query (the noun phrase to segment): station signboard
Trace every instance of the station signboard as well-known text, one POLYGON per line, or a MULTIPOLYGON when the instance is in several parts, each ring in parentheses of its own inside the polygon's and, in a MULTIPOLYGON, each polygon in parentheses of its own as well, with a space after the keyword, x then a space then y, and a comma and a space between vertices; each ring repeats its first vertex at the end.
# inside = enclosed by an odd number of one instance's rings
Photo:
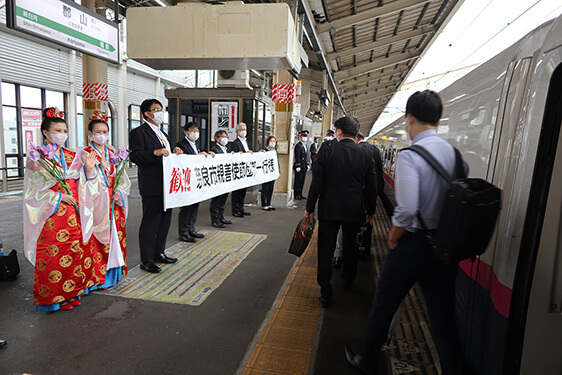
POLYGON ((7 26, 12 28, 88 54, 114 63, 119 63, 119 34, 118 25, 110 21, 90 10, 69 0, 7 0, 7 26))

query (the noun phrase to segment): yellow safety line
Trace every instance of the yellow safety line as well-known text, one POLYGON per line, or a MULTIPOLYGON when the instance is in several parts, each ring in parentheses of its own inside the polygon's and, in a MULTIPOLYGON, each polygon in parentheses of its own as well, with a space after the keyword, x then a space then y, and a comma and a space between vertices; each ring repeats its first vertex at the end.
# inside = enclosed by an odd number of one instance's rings
POLYGON ((316 230, 305 252, 300 258, 282 292, 262 332, 249 357, 242 375, 257 375, 276 374, 307 375, 321 311, 321 306, 318 298, 320 291, 316 281, 317 257, 317 232, 316 230))

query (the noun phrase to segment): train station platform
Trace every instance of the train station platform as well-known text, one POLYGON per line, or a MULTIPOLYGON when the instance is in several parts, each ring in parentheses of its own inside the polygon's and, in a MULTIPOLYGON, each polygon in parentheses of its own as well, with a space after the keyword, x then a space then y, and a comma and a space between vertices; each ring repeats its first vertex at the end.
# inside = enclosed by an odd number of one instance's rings
MULTIPOLYGON (((35 313, 32 295, 33 267, 19 251, 21 273, 16 281, 0 283, 0 339, 8 340, 8 345, 0 350, 0 374, 191 374, 195 375, 336 374, 354 374, 346 362, 343 346, 361 347, 363 329, 370 309, 390 224, 388 217, 379 201, 373 233, 372 260, 360 261, 357 280, 347 293, 342 290, 338 270, 334 269, 334 295, 330 309, 322 309, 318 300, 319 288, 316 282, 316 234, 303 256, 298 258, 286 253, 295 227, 303 213, 305 201, 298 201, 296 206, 268 212, 257 207, 258 189, 249 190, 246 200, 251 216, 239 219, 230 217, 230 199, 225 212, 233 224, 224 229, 211 228, 207 201, 200 204, 197 228, 207 236, 194 244, 178 242, 176 209, 167 242, 167 254, 179 256, 180 261, 174 265, 166 265, 162 273, 156 276, 139 271, 138 231, 141 215, 141 204, 135 182, 132 191, 127 229, 129 275, 114 288, 94 292, 82 298, 82 304, 69 311, 50 313, 35 313)), ((414 288, 406 300, 400 323, 385 352, 387 374, 437 374, 428 320, 421 294, 414 288)), ((21 249, 23 244, 21 198, 11 195, 0 198, 0 222, 4 249, 21 249)))

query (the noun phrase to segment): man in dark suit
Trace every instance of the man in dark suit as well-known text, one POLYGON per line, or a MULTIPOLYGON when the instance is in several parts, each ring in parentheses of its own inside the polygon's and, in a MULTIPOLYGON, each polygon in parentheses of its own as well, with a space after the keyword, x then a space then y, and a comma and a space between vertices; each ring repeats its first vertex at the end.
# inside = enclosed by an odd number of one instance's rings
POLYGON ((310 146, 310 151, 311 165, 313 166, 317 157, 317 153, 319 148, 319 138, 315 136, 314 141, 310 146))
POLYGON ((307 170, 309 169, 308 165, 307 136, 309 132, 306 130, 302 130, 304 131, 299 132, 299 142, 295 145, 294 150, 294 162, 293 169, 295 170, 294 187, 294 196, 296 200, 306 199, 302 193, 305 181, 306 175, 307 170))
MULTIPOLYGON (((196 203, 191 205, 181 207, 178 216, 178 228, 179 240, 186 242, 196 242, 196 238, 203 238, 204 234, 198 233, 195 229, 195 225, 197 218, 199 203, 196 203)), ((199 127, 197 123, 193 122, 189 122, 184 125, 184 133, 185 137, 176 144, 175 148, 179 148, 182 154, 189 155, 203 155, 207 156, 206 152, 200 150, 196 142, 199 138, 199 127)))
POLYGON ((164 115, 162 104, 157 99, 148 99, 142 102, 140 109, 145 122, 140 126, 132 130, 129 136, 130 159, 138 166, 138 181, 142 204, 143 215, 139 231, 139 242, 141 257, 140 268, 148 272, 157 273, 162 270, 154 262, 167 263, 176 263, 177 259, 166 256, 164 252, 171 219, 172 209, 163 210, 164 205, 163 196, 163 174, 162 157, 166 157, 171 153, 169 141, 166 134, 159 129, 163 121, 164 115))
POLYGON ((335 247, 338 230, 341 225, 343 232, 343 269, 341 277, 344 284, 344 290, 348 290, 355 278, 357 271, 357 250, 356 236, 363 222, 371 222, 374 216, 376 201, 376 177, 373 159, 363 148, 357 146, 353 138, 358 132, 358 123, 352 117, 342 117, 335 122, 335 132, 338 142, 326 147, 321 147, 318 155, 317 164, 313 172, 313 178, 309 192, 305 216, 309 217, 315 210, 316 201, 319 201, 318 215, 319 219, 317 281, 321 288, 321 301, 324 308, 329 307, 332 295, 332 288, 331 284, 332 272, 331 262, 335 247))
MULTIPOLYGON (((238 124, 236 131, 237 137, 234 141, 230 143, 230 152, 244 152, 253 153, 253 151, 249 149, 246 138, 247 133, 246 124, 242 122, 238 124)), ((246 194, 247 188, 243 188, 238 190, 232 191, 231 196, 232 212, 233 216, 237 217, 242 218, 246 215, 251 215, 251 213, 244 210, 244 201, 246 194)))
MULTIPOLYGON (((232 221, 225 219, 224 216, 225 203, 228 196, 228 192, 219 196, 212 198, 210 204, 210 214, 211 218, 212 226, 218 228, 224 228, 227 226, 224 224, 232 224, 232 221)), ((228 153, 227 147, 229 142, 227 133, 223 130, 219 130, 214 134, 215 144, 210 150, 216 154, 224 154, 228 153)))

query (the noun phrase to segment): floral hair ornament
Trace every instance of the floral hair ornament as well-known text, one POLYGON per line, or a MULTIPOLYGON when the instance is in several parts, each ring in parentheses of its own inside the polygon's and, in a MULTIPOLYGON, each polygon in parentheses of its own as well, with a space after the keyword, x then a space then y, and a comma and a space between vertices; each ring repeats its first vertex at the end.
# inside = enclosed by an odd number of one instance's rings
POLYGON ((47 118, 63 118, 64 114, 65 113, 61 111, 56 107, 49 107, 46 111, 45 113, 47 118))
POLYGON ((92 121, 96 120, 100 120, 106 122, 108 121, 108 116, 104 114, 99 110, 94 110, 93 113, 93 115, 88 118, 92 121))

